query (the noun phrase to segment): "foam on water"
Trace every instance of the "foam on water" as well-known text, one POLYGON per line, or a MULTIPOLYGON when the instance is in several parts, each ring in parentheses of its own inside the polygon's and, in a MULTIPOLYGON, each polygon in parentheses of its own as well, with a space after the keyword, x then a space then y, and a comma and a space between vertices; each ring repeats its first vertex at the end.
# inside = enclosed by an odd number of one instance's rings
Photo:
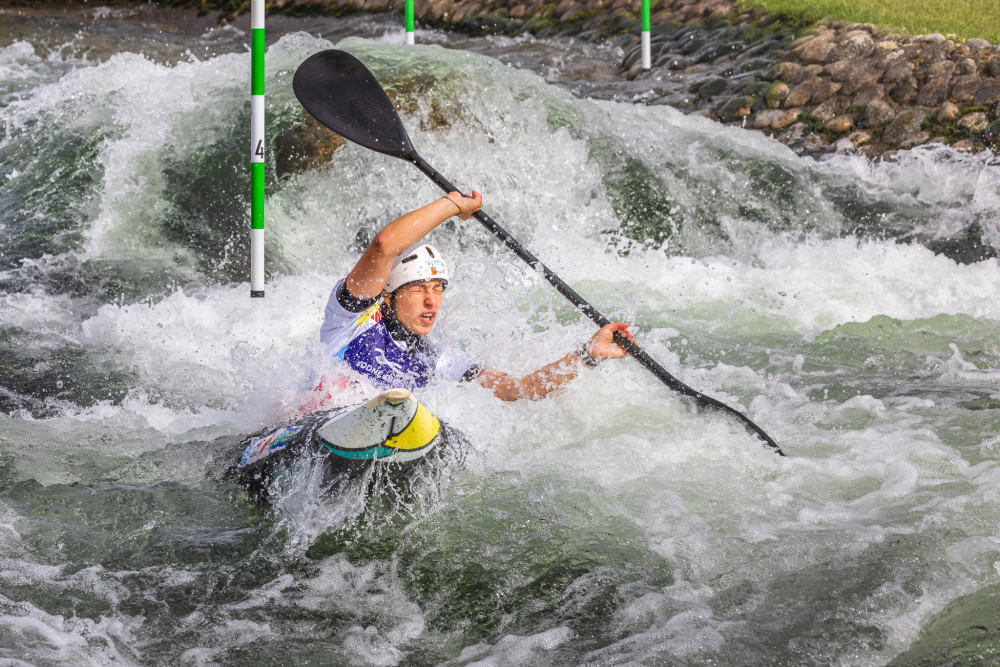
MULTIPOLYGON (((98 619, 71 617, 50 613, 28 601, 17 601, 0 595, 0 631, 7 639, 3 653, 7 659, 25 660, 22 664, 58 662, 86 665, 108 664, 137 665, 135 653, 125 648, 135 641, 130 631, 136 626, 135 619, 104 617, 98 619)), ((122 595, 122 587, 106 580, 92 567, 67 576, 58 568, 41 566, 29 562, 7 558, 0 561, 0 575, 8 586, 29 587, 37 592, 37 597, 60 592, 63 585, 80 593, 113 601, 122 595)))

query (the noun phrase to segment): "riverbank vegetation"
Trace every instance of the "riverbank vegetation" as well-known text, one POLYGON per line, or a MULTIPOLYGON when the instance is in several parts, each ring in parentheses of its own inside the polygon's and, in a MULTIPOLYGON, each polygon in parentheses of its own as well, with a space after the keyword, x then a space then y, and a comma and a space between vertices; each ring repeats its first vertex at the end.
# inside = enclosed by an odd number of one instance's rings
POLYGON ((995 43, 1000 42, 1000 3, 995 0, 952 0, 945 2, 938 0, 738 0, 743 8, 761 7, 774 14, 783 15, 814 21, 827 17, 848 22, 872 23, 880 27, 916 35, 927 33, 953 34, 961 39, 982 38, 995 43))

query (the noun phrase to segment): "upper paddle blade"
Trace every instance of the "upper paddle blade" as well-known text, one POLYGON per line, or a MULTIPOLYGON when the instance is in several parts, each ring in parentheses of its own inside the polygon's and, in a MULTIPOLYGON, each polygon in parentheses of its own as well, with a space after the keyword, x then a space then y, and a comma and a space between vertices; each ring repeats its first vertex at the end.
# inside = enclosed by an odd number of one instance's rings
POLYGON ((387 95, 370 71, 355 57, 343 51, 332 49, 311 55, 297 69, 293 78, 293 91, 304 108, 322 124, 347 139, 370 149, 398 157, 405 157, 414 150, 399 117, 387 95))

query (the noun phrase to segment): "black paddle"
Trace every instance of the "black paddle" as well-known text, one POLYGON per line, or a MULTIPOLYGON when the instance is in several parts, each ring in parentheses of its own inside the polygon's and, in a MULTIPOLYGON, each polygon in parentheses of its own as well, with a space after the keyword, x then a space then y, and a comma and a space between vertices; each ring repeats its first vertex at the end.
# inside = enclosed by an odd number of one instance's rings
MULTIPOLYGON (((347 139, 367 148, 412 162, 447 193, 459 190, 419 156, 412 146, 401 120, 383 89, 368 69, 355 57, 343 51, 330 49, 310 56, 297 69, 293 78, 293 91, 303 107, 322 124, 347 139)), ((746 416, 722 403, 693 389, 676 379, 632 341, 616 333, 615 341, 671 389, 694 399, 699 406, 723 411, 735 417, 779 454, 784 455, 776 443, 759 427, 746 416)), ((531 267, 543 274, 546 280, 598 326, 609 325, 610 321, 545 266, 506 231, 481 210, 473 215, 531 267)))

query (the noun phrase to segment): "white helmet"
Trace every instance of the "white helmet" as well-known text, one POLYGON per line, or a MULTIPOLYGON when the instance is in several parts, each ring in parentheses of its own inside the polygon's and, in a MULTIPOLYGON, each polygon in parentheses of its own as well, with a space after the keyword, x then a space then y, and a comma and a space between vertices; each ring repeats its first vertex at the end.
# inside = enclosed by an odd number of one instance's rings
POLYGON ((387 292, 392 292, 401 286, 411 282, 440 279, 446 285, 448 281, 448 273, 447 268, 439 251, 427 243, 419 242, 398 255, 393 262, 392 268, 384 288, 387 292))

